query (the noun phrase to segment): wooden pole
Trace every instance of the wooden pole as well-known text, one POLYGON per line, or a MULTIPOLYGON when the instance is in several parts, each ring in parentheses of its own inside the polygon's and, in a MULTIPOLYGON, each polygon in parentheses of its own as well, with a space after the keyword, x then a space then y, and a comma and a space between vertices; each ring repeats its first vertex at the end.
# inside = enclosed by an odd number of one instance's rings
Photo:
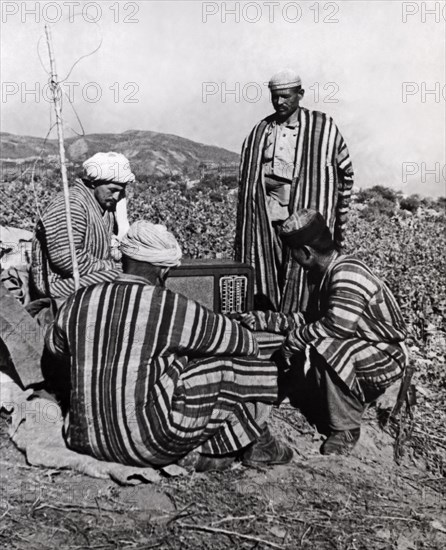
POLYGON ((67 228, 69 244, 72 262, 72 266, 75 290, 79 290, 80 282, 79 269, 76 254, 72 229, 71 215, 71 211, 69 199, 69 190, 66 163, 62 117, 61 114, 61 90, 57 80, 57 75, 55 59, 52 46, 51 32, 49 25, 45 25, 45 31, 47 42, 49 55, 51 75, 50 85, 55 109, 59 148, 59 152, 61 167, 61 174, 62 178, 65 203, 65 208, 67 228))

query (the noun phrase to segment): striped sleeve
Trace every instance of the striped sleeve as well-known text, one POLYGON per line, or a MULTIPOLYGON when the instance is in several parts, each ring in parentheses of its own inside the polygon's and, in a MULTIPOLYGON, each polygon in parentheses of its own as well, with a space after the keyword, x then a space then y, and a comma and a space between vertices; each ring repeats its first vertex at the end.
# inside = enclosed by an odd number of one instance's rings
POLYGON ((338 190, 336 218, 334 232, 334 238, 337 249, 339 250, 343 248, 345 240, 345 231, 349 208, 350 208, 351 194, 354 181, 354 174, 352 164, 347 146, 339 130, 337 133, 337 142, 336 163, 338 174, 339 183, 338 190))
MULTIPOLYGON (((59 196, 44 215, 43 223, 45 228, 47 250, 52 269, 64 277, 72 277, 72 264, 63 197, 59 196)), ((80 201, 70 201, 71 211, 73 236, 80 275, 83 276, 93 272, 116 269, 117 265, 113 259, 99 259, 90 252, 85 245, 87 228, 89 223, 88 219, 87 206, 80 201)), ((89 230, 95 230, 92 223, 89 230)), ((97 238, 102 238, 99 233, 97 238)), ((103 244, 108 247, 108 243, 103 244)))
MULTIPOLYGON (((113 269, 107 269, 90 273, 80 278, 79 283, 80 288, 104 282, 112 282, 122 271, 116 263, 113 269)), ((76 290, 73 276, 62 279, 62 278, 57 281, 51 281, 51 292, 53 297, 66 297, 72 294, 76 290)))
POLYGON ((297 313, 287 314, 280 312, 255 310, 250 312, 253 315, 255 323, 253 330, 256 331, 262 331, 279 334, 284 334, 305 323, 303 313, 297 313))
POLYGON ((220 314, 215 314, 198 303, 179 295, 174 295, 178 302, 177 309, 184 310, 184 320, 178 345, 178 349, 184 351, 187 355, 202 356, 257 356, 259 351, 257 342, 252 334, 238 323, 220 314))
POLYGON ((334 268, 330 279, 328 293, 329 299, 326 314, 318 321, 299 327, 290 333, 284 345, 285 350, 303 350, 307 344, 320 338, 327 338, 346 339, 350 338, 356 333, 358 325, 370 301, 379 290, 379 286, 369 271, 358 262, 344 262, 341 268, 334 268))

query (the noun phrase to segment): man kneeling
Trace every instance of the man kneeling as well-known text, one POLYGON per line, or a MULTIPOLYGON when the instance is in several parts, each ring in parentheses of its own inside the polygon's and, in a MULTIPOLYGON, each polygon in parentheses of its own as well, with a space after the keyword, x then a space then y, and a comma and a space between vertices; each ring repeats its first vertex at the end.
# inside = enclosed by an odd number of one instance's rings
POLYGON ((407 352, 403 342, 406 336, 406 328, 398 305, 390 290, 363 262, 351 256, 343 256, 336 251, 328 228, 321 214, 313 210, 305 209, 294 214, 284 222, 279 236, 290 249, 292 258, 306 270, 312 291, 306 313, 287 314, 271 312, 252 312, 244 317, 242 322, 251 329, 279 332, 287 335, 280 351, 291 376, 285 378, 289 384, 297 374, 302 385, 310 379, 315 383, 312 405, 324 411, 330 434, 321 449, 322 454, 348 454, 359 439, 361 418, 367 404, 377 398, 389 385, 402 376, 407 360, 407 352), (310 357, 310 369, 304 377, 305 351, 310 357))
POLYGON ((47 346, 56 357, 70 359, 71 388, 66 442, 73 449, 100 459, 132 465, 165 465, 176 462, 195 449, 193 465, 198 470, 225 468, 236 454, 248 447, 245 459, 247 463, 268 465, 290 462, 293 452, 271 436, 266 424, 271 405, 277 398, 277 368, 273 363, 257 359, 258 346, 252 334, 236 322, 208 310, 199 304, 164 288, 169 269, 180 264, 181 250, 173 235, 163 226, 140 221, 132 225, 122 243, 123 273, 114 280, 80 289, 65 302, 47 336, 47 346))

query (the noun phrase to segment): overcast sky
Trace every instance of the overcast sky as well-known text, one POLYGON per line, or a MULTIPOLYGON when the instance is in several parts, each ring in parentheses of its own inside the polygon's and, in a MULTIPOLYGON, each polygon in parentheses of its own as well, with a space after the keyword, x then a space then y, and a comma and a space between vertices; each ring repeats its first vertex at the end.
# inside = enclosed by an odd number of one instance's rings
MULTIPOLYGON (((303 106, 332 114, 348 144, 356 170, 356 183, 360 188, 380 183, 408 193, 446 196, 446 11, 445 2, 405 2, 381 0, 322 2, 198 2, 192 1, 10 2, 2 0, 1 67, 2 93, 1 131, 44 137, 51 125, 50 105, 45 98, 47 76, 39 61, 38 48, 44 64, 48 67, 47 43, 42 39, 45 22, 51 22, 59 79, 66 76, 74 61, 93 50, 102 38, 100 51, 78 62, 63 87, 72 100, 86 133, 115 133, 131 129, 150 130, 179 135, 196 141, 237 151, 253 125, 272 111, 266 84, 273 73, 287 66, 299 71, 306 91, 303 106)), ((66 135, 81 131, 73 110, 65 100, 64 113, 66 135)))

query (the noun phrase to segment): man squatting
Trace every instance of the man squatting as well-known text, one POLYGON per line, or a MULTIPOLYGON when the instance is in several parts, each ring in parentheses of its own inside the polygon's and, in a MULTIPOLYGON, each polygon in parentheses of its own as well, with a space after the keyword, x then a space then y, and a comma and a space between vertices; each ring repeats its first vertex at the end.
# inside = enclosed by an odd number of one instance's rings
POLYGON ((318 281, 310 296, 307 311, 290 314, 256 311, 243 316, 243 323, 253 330, 265 330, 286 335, 280 354, 288 369, 287 384, 292 386, 292 378, 298 378, 299 394, 305 394, 313 381, 312 393, 313 405, 326 416, 321 420, 328 425, 329 436, 320 449, 323 454, 348 454, 359 439, 361 419, 366 406, 384 392, 386 388, 402 376, 408 357, 405 345, 406 327, 399 307, 389 288, 361 261, 353 257, 339 254, 323 217, 315 210, 303 209, 289 217, 281 228, 280 237, 290 250, 292 258, 318 281), (303 376, 307 349, 309 353, 310 370, 303 376))

